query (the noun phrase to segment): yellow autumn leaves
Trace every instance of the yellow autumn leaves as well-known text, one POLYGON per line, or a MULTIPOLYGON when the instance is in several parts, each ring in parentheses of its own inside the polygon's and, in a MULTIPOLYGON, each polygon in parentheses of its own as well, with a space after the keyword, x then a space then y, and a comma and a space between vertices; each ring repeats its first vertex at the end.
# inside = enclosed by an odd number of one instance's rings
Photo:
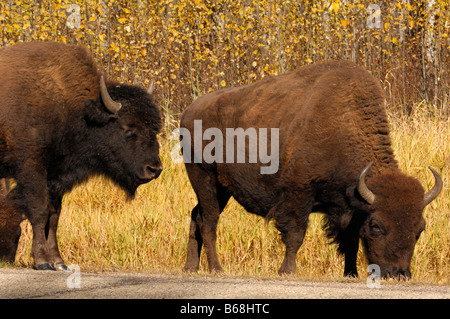
POLYGON ((34 1, 12 0, 0 3, 0 42, 2 46, 29 40, 57 41, 88 46, 100 64, 114 77, 126 82, 147 85, 153 80, 156 86, 155 93, 165 107, 175 113, 181 112, 196 96, 228 86, 246 84, 270 75, 280 74, 303 65, 329 59, 348 59, 365 66, 382 82, 391 105, 411 105, 421 99, 441 106, 448 100, 448 58, 449 53, 448 30, 450 18, 448 1, 438 0, 406 3, 402 1, 380 2, 365 0, 315 0, 293 1, 261 0, 162 0, 156 1, 94 0, 40 1, 38 6, 34 1))

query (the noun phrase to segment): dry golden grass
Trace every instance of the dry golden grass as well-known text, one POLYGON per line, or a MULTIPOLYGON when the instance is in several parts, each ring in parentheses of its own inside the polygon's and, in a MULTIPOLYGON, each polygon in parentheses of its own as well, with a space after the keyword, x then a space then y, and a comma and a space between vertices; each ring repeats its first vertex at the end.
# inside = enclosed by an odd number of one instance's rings
MULTIPOLYGON (((68 264, 77 264, 84 270, 107 271, 115 270, 160 273, 180 273, 185 260, 190 212, 196 203, 196 198, 188 180, 183 164, 175 164, 171 161, 170 152, 172 141, 161 139, 161 156, 165 169, 157 180, 140 187, 135 200, 127 201, 124 193, 110 182, 100 178, 91 179, 88 183, 76 188, 64 198, 58 236, 63 257, 68 264)), ((425 189, 429 189, 435 181, 426 166, 432 166, 440 173, 444 181, 444 188, 441 194, 424 212, 428 227, 418 242, 412 262, 413 281, 440 284, 449 284, 450 262, 450 148, 450 122, 426 118, 422 113, 408 118, 391 117, 393 146, 402 171, 420 180, 425 189)), ((284 247, 275 228, 272 223, 266 224, 262 218, 249 214, 232 199, 222 214, 218 229, 218 254, 226 273, 232 276, 249 276, 261 278, 274 277, 282 261, 284 253, 284 247)), ((329 245, 321 226, 322 216, 312 213, 306 237, 297 257, 298 268, 296 278, 313 279, 342 280, 344 262, 343 257, 338 255, 334 245, 329 245)), ((25 265, 32 264, 29 255, 31 239, 31 228, 27 221, 22 224, 24 230, 15 263, 25 265)), ((358 256, 358 269, 361 276, 365 278, 366 261, 361 250, 358 256)), ((201 273, 205 274, 207 270, 206 258, 203 253, 201 263, 201 273)))

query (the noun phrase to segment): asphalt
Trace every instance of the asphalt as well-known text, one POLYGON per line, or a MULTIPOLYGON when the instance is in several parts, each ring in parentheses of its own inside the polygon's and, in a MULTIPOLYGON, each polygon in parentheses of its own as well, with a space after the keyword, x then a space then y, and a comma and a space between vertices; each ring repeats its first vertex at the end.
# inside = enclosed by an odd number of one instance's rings
POLYGON ((72 273, 57 271, 40 271, 24 268, 0 268, 0 298, 15 299, 165 299, 312 299, 450 299, 450 285, 431 286, 412 284, 407 282, 391 283, 381 281, 379 287, 369 288, 367 282, 360 280, 338 282, 328 281, 303 281, 280 279, 263 280, 259 279, 240 279, 211 276, 204 277, 197 275, 167 275, 132 273, 93 273, 80 271, 74 269, 72 273))

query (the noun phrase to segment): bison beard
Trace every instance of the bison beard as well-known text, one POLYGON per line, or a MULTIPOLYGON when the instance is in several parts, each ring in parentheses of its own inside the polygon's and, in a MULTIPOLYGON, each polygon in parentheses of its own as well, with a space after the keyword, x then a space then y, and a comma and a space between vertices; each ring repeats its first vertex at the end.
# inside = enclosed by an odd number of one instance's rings
MULTIPOLYGON (((60 255, 57 243, 56 233, 63 195, 74 186, 83 182, 93 175, 103 175, 110 178, 124 190, 130 199, 134 197, 138 186, 158 177, 162 169, 159 157, 159 146, 156 136, 161 126, 160 112, 153 102, 151 94, 142 88, 105 81, 101 72, 85 48, 54 43, 31 42, 0 49, 0 101, 0 178, 13 178, 17 184, 0 203, 0 238, 9 238, 9 243, 16 238, 16 216, 25 216, 31 223, 33 230, 32 256, 38 269, 67 269, 60 255)), ((14 245, 7 247, 0 242, 0 257, 10 259, 15 250, 14 245)))
MULTIPOLYGON (((356 259, 360 237, 363 243, 368 261, 379 265, 383 276, 410 276, 409 267, 415 244, 426 223, 421 215, 424 207, 437 197, 442 188, 442 178, 432 169, 436 184, 426 195, 418 181, 401 173, 393 154, 384 104, 383 92, 377 80, 365 70, 348 61, 331 61, 319 64, 310 65, 280 76, 266 78, 247 86, 220 90, 200 97, 189 106, 182 115, 179 127, 193 134, 195 121, 201 120, 204 130, 213 127, 223 131, 227 128, 279 128, 279 170, 273 175, 260 175, 261 163, 185 163, 190 181, 199 201, 192 211, 186 263, 184 269, 189 272, 198 270, 201 250, 204 244, 210 271, 223 271, 216 252, 216 230, 220 214, 232 195, 247 211, 274 220, 286 247, 285 256, 279 273, 293 273, 296 269, 296 254, 303 241, 310 213, 317 212, 325 214, 327 234, 338 244, 339 251, 345 255, 345 276, 357 276, 356 259)), ((195 150, 182 150, 194 154, 195 150)))

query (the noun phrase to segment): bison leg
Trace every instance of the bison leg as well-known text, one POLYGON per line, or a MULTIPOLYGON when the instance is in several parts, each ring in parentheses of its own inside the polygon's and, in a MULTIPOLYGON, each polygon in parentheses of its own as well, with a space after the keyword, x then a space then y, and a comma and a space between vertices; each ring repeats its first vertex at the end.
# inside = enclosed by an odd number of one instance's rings
POLYGON ((357 255, 359 244, 359 238, 357 237, 355 241, 347 244, 349 245, 345 247, 344 255, 345 253, 345 261, 344 276, 353 277, 358 277, 358 274, 356 265, 357 255))
POLYGON ((16 211, 8 205, 7 206, 6 197, 9 190, 9 183, 6 179, 1 179, 0 182, 0 261, 4 261, 14 263, 16 253, 21 233, 21 229, 20 224, 22 220, 21 214, 16 211))
POLYGON ((48 231, 47 236, 47 245, 49 256, 52 261, 54 266, 57 270, 70 271, 66 265, 61 257, 57 241, 57 235, 56 237, 58 223, 61 210, 61 198, 59 197, 51 201, 53 202, 49 207, 49 218, 47 227, 48 231))
POLYGON ((47 209, 43 209, 35 212, 26 214, 27 217, 32 225, 33 235, 31 254, 34 260, 35 265, 38 270, 56 270, 52 265, 51 259, 48 253, 46 237, 47 231, 46 227, 48 222, 48 213, 47 209))
POLYGON ((356 267, 357 256, 359 245, 359 230, 364 219, 360 218, 360 216, 356 216, 358 217, 353 217, 349 225, 342 236, 339 236, 343 239, 339 244, 339 251, 344 254, 345 258, 344 276, 353 277, 358 277, 357 266, 356 267))
POLYGON ((48 197, 47 182, 45 176, 41 173, 45 172, 45 169, 39 169, 32 163, 27 162, 24 166, 21 171, 16 177, 17 185, 8 195, 7 200, 8 204, 24 213, 32 225, 33 235, 31 254, 34 260, 37 269, 44 270, 55 270, 51 263, 47 248, 46 233, 46 226, 49 220, 48 203, 49 195, 48 197))
POLYGON ((356 264, 359 245, 359 236, 360 230, 366 218, 366 215, 360 212, 354 212, 350 209, 336 206, 334 207, 329 207, 323 211, 326 215, 327 221, 326 227, 327 229, 328 237, 333 238, 333 242, 337 244, 339 253, 344 255, 345 261, 344 276, 353 277, 358 277, 357 266, 356 264))
POLYGON ((193 272, 198 271, 199 268, 200 256, 203 243, 199 227, 197 222, 197 218, 199 215, 199 205, 196 205, 192 211, 191 216, 188 245, 187 252, 187 258, 186 263, 183 270, 187 272, 193 272))
MULTIPOLYGON (((313 205, 307 204, 301 210, 301 207, 288 207, 290 206, 275 207, 276 211, 274 216, 276 221, 275 225, 281 234, 282 240, 286 247, 285 256, 281 266, 278 272, 280 274, 293 274, 296 270, 296 254, 302 243, 305 235, 308 223, 308 217, 313 205)), ((281 205, 286 205, 285 203, 290 201, 286 201, 281 205)))
POLYGON ((186 167, 190 180, 199 202, 192 212, 189 238, 187 252, 187 258, 184 271, 197 271, 199 268, 199 263, 202 244, 205 246, 206 254, 210 272, 221 272, 223 271, 218 258, 216 247, 216 241, 217 237, 216 232, 218 222, 220 214, 226 205, 230 197, 218 183, 215 177, 207 174, 203 169, 196 165, 188 164, 186 167))

